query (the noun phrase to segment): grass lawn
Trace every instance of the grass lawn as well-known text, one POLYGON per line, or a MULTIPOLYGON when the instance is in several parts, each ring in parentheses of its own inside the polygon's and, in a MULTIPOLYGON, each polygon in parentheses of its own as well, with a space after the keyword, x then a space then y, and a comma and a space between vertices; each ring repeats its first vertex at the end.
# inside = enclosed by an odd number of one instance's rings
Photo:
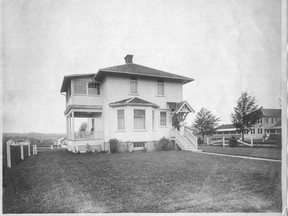
POLYGON ((181 151, 136 153, 128 153, 108 155, 104 154, 75 154, 69 153, 64 150, 58 150, 44 152, 31 157, 8 170, 4 168, 4 185, 3 204, 4 213, 46 213, 121 212, 281 212, 281 163, 215 156, 181 151))
POLYGON ((221 146, 214 146, 200 145, 199 148, 206 152, 235 155, 246 156, 262 158, 275 159, 281 160, 281 149, 274 147, 254 147, 252 148, 248 146, 244 146, 236 147, 232 148, 228 146, 223 147, 221 146))

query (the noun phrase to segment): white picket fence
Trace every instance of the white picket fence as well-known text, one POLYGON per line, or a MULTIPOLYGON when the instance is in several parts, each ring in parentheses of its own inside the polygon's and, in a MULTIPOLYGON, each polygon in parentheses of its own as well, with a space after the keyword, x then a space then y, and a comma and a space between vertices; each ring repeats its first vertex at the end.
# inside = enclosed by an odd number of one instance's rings
MULTIPOLYGON (((28 156, 31 156, 30 147, 30 143, 29 141, 19 142, 15 142, 11 140, 10 140, 6 142, 7 146, 6 151, 7 155, 6 153, 7 159, 7 167, 11 168, 11 146, 20 146, 21 152, 21 159, 24 160, 24 146, 28 146, 28 156)), ((32 145, 33 149, 32 154, 35 155, 37 154, 37 145, 32 145)))
MULTIPOLYGON (((210 143, 209 141, 209 137, 207 137, 207 145, 214 145, 218 144, 219 146, 219 143, 222 143, 223 148, 224 147, 228 145, 230 145, 226 143, 225 139, 228 139, 229 141, 229 138, 223 136, 221 140, 221 138, 217 140, 210 143)), ((248 146, 253 147, 253 139, 251 136, 251 140, 250 143, 245 142, 241 141, 241 138, 237 139, 237 142, 241 144, 247 145, 248 146)))

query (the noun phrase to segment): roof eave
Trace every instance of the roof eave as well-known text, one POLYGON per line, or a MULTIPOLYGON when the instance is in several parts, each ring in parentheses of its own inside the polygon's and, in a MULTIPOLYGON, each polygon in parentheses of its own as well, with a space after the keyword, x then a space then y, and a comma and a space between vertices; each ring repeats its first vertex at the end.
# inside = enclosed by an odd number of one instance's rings
POLYGON ((183 77, 184 78, 178 77, 180 78, 174 77, 172 77, 152 75, 142 74, 130 72, 114 71, 112 71, 100 69, 95 75, 93 78, 95 80, 100 77, 103 73, 119 74, 126 75, 134 75, 148 77, 152 77, 166 79, 173 80, 182 81, 182 84, 185 84, 194 81, 194 79, 193 78, 189 78, 183 77))

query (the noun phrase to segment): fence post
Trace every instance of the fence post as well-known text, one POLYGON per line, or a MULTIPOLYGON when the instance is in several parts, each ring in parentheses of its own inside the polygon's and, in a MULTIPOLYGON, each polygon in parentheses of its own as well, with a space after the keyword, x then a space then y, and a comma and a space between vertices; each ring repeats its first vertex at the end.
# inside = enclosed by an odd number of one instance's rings
POLYGON ((37 145, 35 145, 35 154, 37 154, 37 145))
POLYGON ((207 135, 207 145, 209 145, 209 137, 207 135))
POLYGON ((253 137, 251 135, 251 147, 253 147, 253 137))
POLYGON ((23 144, 22 143, 20 144, 21 150, 21 159, 24 160, 24 153, 23 144))
POLYGON ((31 156, 30 149, 30 142, 28 145, 28 156, 31 156))
POLYGON ((225 137, 223 135, 223 147, 225 147, 225 137))
POLYGON ((53 145, 51 145, 51 150, 53 150, 53 145))
POLYGON ((11 154, 9 140, 7 143, 7 149, 6 147, 7 155, 7 165, 10 169, 11 167, 11 154))

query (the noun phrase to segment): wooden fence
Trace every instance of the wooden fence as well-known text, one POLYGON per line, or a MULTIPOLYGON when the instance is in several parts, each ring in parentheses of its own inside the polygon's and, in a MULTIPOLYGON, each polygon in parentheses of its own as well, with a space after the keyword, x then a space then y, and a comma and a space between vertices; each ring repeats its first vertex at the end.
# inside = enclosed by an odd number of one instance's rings
MULTIPOLYGON (((21 160, 24 160, 25 153, 24 148, 24 146, 27 146, 27 152, 26 156, 31 156, 31 152, 30 143, 29 141, 17 142, 11 141, 13 140, 8 140, 6 144, 6 153, 7 163, 7 167, 11 168, 12 165, 11 160, 11 156, 16 157, 18 156, 16 155, 11 155, 11 147, 18 146, 20 146, 21 152, 21 156, 20 154, 21 160)), ((32 153, 33 155, 37 154, 37 145, 32 145, 32 153)))
MULTIPOLYGON (((228 145, 229 145, 229 139, 231 139, 224 136, 221 138, 219 138, 219 137, 215 139, 214 137, 214 139, 211 143, 208 136, 207 138, 207 145, 222 145, 224 147, 228 145), (228 144, 227 142, 228 140, 228 144)), ((238 143, 252 147, 253 147, 253 138, 251 137, 250 143, 245 142, 241 141, 241 138, 237 139, 237 141, 238 143)))

